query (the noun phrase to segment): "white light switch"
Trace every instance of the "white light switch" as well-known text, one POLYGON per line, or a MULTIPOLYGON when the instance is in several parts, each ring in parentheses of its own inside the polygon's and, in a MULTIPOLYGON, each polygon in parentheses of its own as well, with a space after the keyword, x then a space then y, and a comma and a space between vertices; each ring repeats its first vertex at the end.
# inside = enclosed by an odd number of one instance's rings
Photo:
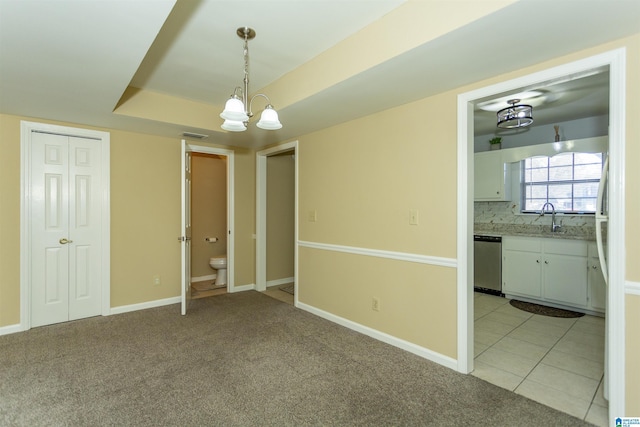
POLYGON ((409 220, 409 224, 412 225, 418 225, 418 217, 419 217, 417 209, 411 209, 410 211, 409 220))

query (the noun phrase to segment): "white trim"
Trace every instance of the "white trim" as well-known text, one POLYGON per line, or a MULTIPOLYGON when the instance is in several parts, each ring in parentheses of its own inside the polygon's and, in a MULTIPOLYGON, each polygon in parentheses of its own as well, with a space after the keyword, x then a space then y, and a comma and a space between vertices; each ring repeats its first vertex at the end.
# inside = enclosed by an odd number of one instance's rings
POLYGON ((640 282, 635 282, 627 281, 625 287, 625 293, 631 295, 635 295, 640 296, 640 282))
POLYGON ((455 370, 457 366, 457 360, 404 340, 341 317, 309 305, 298 302, 297 307, 301 309, 340 325, 357 332, 386 343, 444 366, 455 370))
POLYGON ((211 275, 195 277, 191 277, 191 282, 199 282, 204 281, 215 280, 217 276, 217 274, 213 274, 211 275))
POLYGON ((16 333, 24 331, 21 324, 13 324, 15 325, 10 325, 2 327, 0 327, 0 336, 5 335, 16 333))
POLYGON ((294 249, 294 304, 297 303, 298 296, 297 283, 298 259, 298 193, 299 159, 298 140, 293 141, 262 150, 256 153, 256 267, 256 285, 255 289, 258 291, 265 291, 267 287, 266 270, 266 263, 267 253, 266 249, 267 241, 266 219, 267 211, 266 207, 267 201, 267 157, 288 151, 293 150, 295 158, 294 165, 294 241, 296 246, 294 249))
POLYGON ((234 228, 235 204, 235 192, 234 151, 232 150, 212 147, 195 145, 183 140, 186 145, 186 151, 193 153, 215 154, 227 157, 227 225, 228 229, 227 242, 227 292, 231 293, 236 292, 235 287, 235 232, 234 228))
POLYGON ((322 243, 305 241, 298 241, 298 245, 302 247, 339 252, 397 260, 411 262, 455 268, 457 267, 457 259, 430 256, 408 253, 382 250, 322 243))
POLYGON ((257 289, 255 284, 248 284, 246 285, 236 286, 232 289, 234 290, 228 290, 228 293, 233 293, 249 291, 257 289))
POLYGON ((284 278, 272 280, 270 280, 266 282, 266 286, 267 288, 287 284, 294 282, 295 277, 287 277, 289 278, 284 278))
POLYGON ((178 297, 173 297, 164 299, 151 301, 140 303, 122 306, 114 307, 111 310, 110 314, 119 314, 152 308, 175 304, 179 304, 181 301, 181 296, 176 296, 178 297))
POLYGON ((101 131, 42 123, 26 121, 21 121, 21 157, 20 204, 20 324, 23 331, 31 328, 31 281, 30 272, 31 246, 30 223, 31 213, 30 209, 31 189, 30 173, 31 169, 30 161, 31 153, 31 133, 35 131, 86 138, 100 141, 101 147, 101 192, 101 252, 101 312, 103 316, 109 315, 111 311, 110 302, 111 289, 110 284, 110 145, 110 133, 101 131))
POLYGON ((465 373, 473 371, 473 317, 472 280, 473 264, 471 239, 472 235, 473 201, 473 102, 489 96, 514 90, 604 66, 609 67, 610 75, 609 147, 610 169, 609 199, 610 219, 608 232, 610 269, 607 316, 608 320, 607 333, 608 341, 607 368, 610 380, 609 391, 609 413, 614 415, 625 414, 625 329, 624 278, 626 261, 624 228, 625 222, 624 192, 625 188, 625 120, 626 49, 621 48, 515 79, 458 95, 458 194, 457 253, 459 266, 457 286, 458 294, 458 371, 465 373))

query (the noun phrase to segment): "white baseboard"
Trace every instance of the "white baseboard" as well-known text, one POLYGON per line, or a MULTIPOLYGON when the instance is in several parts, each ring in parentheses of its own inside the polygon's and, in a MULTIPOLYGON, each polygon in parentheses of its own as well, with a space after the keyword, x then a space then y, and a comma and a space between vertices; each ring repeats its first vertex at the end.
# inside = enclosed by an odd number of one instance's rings
POLYGON ((177 297, 168 298, 159 300, 150 301, 142 303, 127 305, 126 306, 112 307, 110 313, 112 315, 125 313, 140 310, 174 304, 177 304, 181 302, 181 297, 177 296, 177 297))
POLYGON ((294 277, 287 277, 289 278, 284 278, 280 279, 272 280, 267 281, 266 286, 267 287, 278 286, 294 282, 294 277))
POLYGON ((296 307, 345 327, 373 338, 399 348, 444 366, 454 370, 458 370, 458 364, 457 360, 409 342, 352 321, 303 303, 297 302, 296 307))
POLYGON ((232 293, 242 292, 246 291, 255 290, 256 288, 255 284, 250 284, 246 285, 234 286, 233 289, 231 289, 227 292, 232 293))
POLYGON ((3 335, 14 334, 12 333, 22 332, 23 330, 20 324, 13 324, 15 325, 10 325, 2 327, 0 327, 0 336, 3 335))
POLYGON ((217 276, 217 274, 213 274, 204 276, 196 277, 192 277, 191 280, 192 283, 204 281, 215 280, 217 276))

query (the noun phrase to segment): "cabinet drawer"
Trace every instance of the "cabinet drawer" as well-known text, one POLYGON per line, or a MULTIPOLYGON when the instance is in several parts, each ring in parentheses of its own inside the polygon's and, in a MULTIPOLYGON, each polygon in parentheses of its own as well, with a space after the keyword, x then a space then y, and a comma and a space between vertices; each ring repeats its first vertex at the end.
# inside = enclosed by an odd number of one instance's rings
POLYGON ((586 241, 576 240, 550 239, 544 239, 544 252, 550 254, 581 256, 586 257, 588 253, 588 246, 586 241))
POLYGON ((541 239, 538 238, 520 237, 505 236, 502 241, 503 249, 510 250, 532 252, 541 252, 542 246, 541 239))

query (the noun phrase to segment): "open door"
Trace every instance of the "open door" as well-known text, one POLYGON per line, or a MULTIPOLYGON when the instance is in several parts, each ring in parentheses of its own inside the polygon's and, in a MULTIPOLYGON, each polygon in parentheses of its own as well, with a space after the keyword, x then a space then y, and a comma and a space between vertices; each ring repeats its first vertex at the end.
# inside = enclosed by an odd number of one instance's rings
POLYGON ((181 274, 181 314, 186 315, 188 305, 191 299, 191 214, 190 210, 191 204, 191 153, 187 146, 186 141, 182 139, 181 150, 182 157, 181 172, 181 180, 182 184, 181 197, 181 235, 179 239, 181 243, 181 274))

